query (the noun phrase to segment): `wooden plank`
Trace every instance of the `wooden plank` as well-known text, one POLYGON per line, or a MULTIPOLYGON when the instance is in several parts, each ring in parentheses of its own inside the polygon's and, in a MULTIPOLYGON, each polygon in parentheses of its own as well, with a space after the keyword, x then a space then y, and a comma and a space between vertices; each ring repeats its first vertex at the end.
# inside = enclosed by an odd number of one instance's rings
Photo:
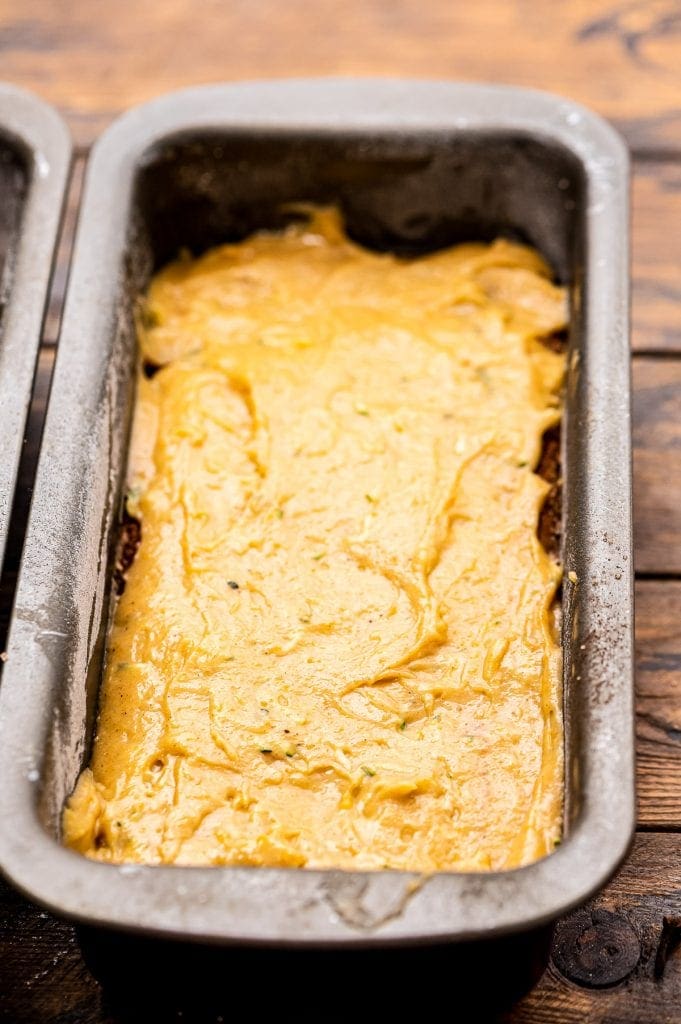
POLYGON ((634 393, 633 439, 634 445, 635 563, 638 572, 658 574, 681 574, 681 360, 658 360, 647 358, 636 358, 633 367, 634 393))
POLYGON ((552 961, 538 986, 504 1018, 507 1024, 579 1024, 585 1021, 603 1024, 659 1024, 681 1021, 681 837, 677 835, 639 834, 636 839, 632 854, 612 883, 587 908, 588 916, 583 912, 560 924, 554 939, 552 961), (604 985, 600 988, 589 987, 589 973, 604 985))
POLYGON ((677 828, 681 826, 681 678, 681 581, 639 581, 636 590, 637 760, 638 822, 645 827, 677 828))
POLYGON ((72 925, 56 918, 26 901, 0 878, 0 1024, 55 1024, 70 1021, 80 1024, 105 1024, 105 1018, 100 1016, 101 991, 84 964, 72 925))
POLYGON ((447 0, 431 0, 426 4, 346 0, 341 11, 335 0, 234 2, 203 0, 198 11, 194 0, 141 5, 131 0, 105 4, 0 0, 0 32, 4 78, 29 87, 61 107, 69 119, 79 145, 86 145, 119 110, 168 90, 206 82, 308 75, 390 75, 501 82, 553 90, 587 104, 616 121, 636 148, 679 150, 681 143, 681 37, 678 32, 678 6, 670 0, 557 0, 551 2, 480 0, 473 4, 457 4, 447 0))
POLYGON ((635 164, 632 186, 633 214, 632 232, 633 236, 633 324, 632 341, 636 351, 681 351, 681 284, 679 273, 681 266, 681 163, 639 162, 635 164))

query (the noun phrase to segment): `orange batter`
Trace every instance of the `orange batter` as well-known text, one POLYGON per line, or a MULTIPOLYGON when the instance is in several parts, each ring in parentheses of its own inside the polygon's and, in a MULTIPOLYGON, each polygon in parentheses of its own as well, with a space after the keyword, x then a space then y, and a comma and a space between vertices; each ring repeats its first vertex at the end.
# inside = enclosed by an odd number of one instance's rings
POLYGON ((316 210, 310 221, 175 262, 152 281, 140 340, 143 357, 163 367, 151 380, 140 374, 129 470, 129 511, 141 520, 142 541, 114 615, 91 767, 82 772, 63 817, 65 842, 89 856, 113 862, 462 870, 510 868, 548 853, 560 837, 562 793, 561 660, 551 613, 560 571, 536 539, 537 520, 548 487, 534 472, 544 431, 559 420, 564 359, 538 340, 565 325, 566 298, 535 251, 507 241, 463 245, 410 261, 370 252, 348 241, 336 211, 316 210))

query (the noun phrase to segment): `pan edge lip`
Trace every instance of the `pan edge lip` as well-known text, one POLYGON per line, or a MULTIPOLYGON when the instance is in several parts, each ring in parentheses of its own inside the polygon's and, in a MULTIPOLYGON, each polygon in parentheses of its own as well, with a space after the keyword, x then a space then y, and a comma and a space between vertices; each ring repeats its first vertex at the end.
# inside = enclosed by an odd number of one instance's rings
POLYGON ((54 107, 28 90, 6 82, 0 82, 0 139, 21 163, 25 179, 25 190, 13 245, 11 277, 0 329, 0 436, 3 440, 3 456, 0 465, 0 567, 3 563, 9 530, 11 511, 16 489, 22 442, 30 404, 33 378, 38 357, 71 166, 72 142, 66 123, 54 107))

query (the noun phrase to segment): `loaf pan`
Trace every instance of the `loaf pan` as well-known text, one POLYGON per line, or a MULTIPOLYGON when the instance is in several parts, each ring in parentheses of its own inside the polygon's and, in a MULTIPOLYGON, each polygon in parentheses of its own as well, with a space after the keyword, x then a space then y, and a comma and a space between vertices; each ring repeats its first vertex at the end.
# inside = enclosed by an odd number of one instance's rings
POLYGON ((11 880, 33 899, 84 924, 212 943, 341 947, 448 942, 496 937, 543 926, 587 898, 607 880, 626 853, 633 829, 632 585, 628 320, 628 159, 619 137, 593 113, 557 97, 510 88, 403 81, 322 80, 259 83, 194 89, 162 98, 125 114, 98 141, 89 167, 0 699, 0 864, 11 880), (340 203, 352 236, 370 246, 411 253, 460 240, 510 234, 536 245, 571 291, 571 323, 564 425, 563 610, 566 770, 565 839, 555 853, 530 866, 503 872, 417 874, 229 867, 117 866, 87 860, 59 845, 60 810, 89 754, 108 616, 112 558, 120 518, 136 359, 134 308, 152 273, 184 247, 196 251, 279 222, 283 205, 298 200, 340 203))
POLYGON ((25 425, 47 298, 47 294, 70 162, 71 146, 66 126, 53 109, 27 92, 0 82, 0 566, 3 561, 25 425))

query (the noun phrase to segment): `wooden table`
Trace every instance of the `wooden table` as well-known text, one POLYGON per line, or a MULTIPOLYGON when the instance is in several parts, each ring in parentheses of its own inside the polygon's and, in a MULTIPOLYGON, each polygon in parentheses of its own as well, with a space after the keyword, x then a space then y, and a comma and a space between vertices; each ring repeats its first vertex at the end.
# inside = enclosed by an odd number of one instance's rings
MULTIPOLYGON (((630 857, 619 875, 587 908, 558 925, 551 964, 537 987, 503 1019, 509 1022, 681 1022, 681 3, 670 0, 477 0, 470 4, 447 0, 289 0, 169 0, 154 4, 61 0, 0 0, 0 77, 28 88, 57 105, 69 121, 78 148, 68 219, 44 338, 14 526, 2 589, 2 624, 6 627, 52 360, 78 191, 88 146, 119 110, 169 89, 205 82, 296 75, 392 75, 487 80, 550 89, 587 104, 611 119, 629 142, 634 161, 633 340, 637 634, 638 834, 630 857)), ((0 1020, 12 1024, 111 1024, 119 1020, 83 963, 72 927, 35 908, 0 882, 0 1020)))

